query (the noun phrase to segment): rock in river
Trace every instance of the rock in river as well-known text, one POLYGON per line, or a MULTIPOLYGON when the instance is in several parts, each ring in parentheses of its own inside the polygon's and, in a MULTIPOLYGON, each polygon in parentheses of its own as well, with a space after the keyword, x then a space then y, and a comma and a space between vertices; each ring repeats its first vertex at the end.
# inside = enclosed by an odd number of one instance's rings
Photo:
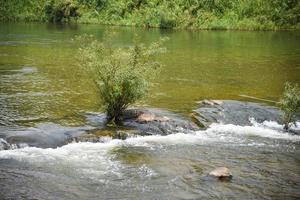
POLYGON ((31 146, 43 148, 55 148, 63 145, 67 143, 72 141, 73 137, 74 138, 89 130, 93 128, 89 126, 81 127, 67 127, 52 123, 42 123, 44 124, 39 124, 35 127, 26 127, 14 128, 7 130, 0 128, 0 149, 9 149, 18 148, 26 146, 31 146))
POLYGON ((144 135, 157 135, 155 134, 163 135, 167 135, 173 133, 181 132, 185 133, 190 131, 194 131, 199 129, 197 125, 190 120, 186 118, 175 113, 170 112, 165 110, 156 109, 150 108, 152 109, 132 109, 126 110, 123 116, 123 125, 126 127, 135 129, 140 131, 144 135))
POLYGON ((53 123, 41 123, 36 125, 36 127, 20 127, 7 129, 7 127, 0 127, 0 150, 12 149, 27 146, 31 146, 43 148, 55 148, 74 141, 101 142, 104 136, 122 139, 125 139, 130 136, 137 135, 154 135, 158 134, 163 135, 180 132, 188 132, 192 130, 198 130, 198 127, 191 121, 177 114, 167 111, 155 109, 130 109, 125 111, 123 118, 123 127, 106 127, 106 116, 102 113, 86 113, 86 125, 81 127, 68 127, 53 123))
POLYGON ((227 180, 225 179, 230 180, 232 178, 232 174, 230 172, 228 168, 224 167, 219 167, 215 169, 208 174, 211 176, 213 176, 218 178, 222 180, 227 180))
POLYGON ((200 126, 207 127, 212 123, 218 123, 239 125, 244 126, 251 125, 250 119, 253 118, 260 123, 264 121, 275 121, 281 124, 282 118, 282 113, 279 109, 275 107, 262 104, 248 102, 244 102, 231 100, 222 100, 224 101, 216 100, 205 100, 200 102, 200 107, 194 111, 194 117, 200 126))
MULTIPOLYGON (((121 119, 122 123, 122 129, 135 130, 135 132, 139 132, 140 135, 158 135, 156 134, 165 135, 180 132, 186 133, 186 132, 199 130, 198 126, 188 118, 172 112, 165 110, 153 108, 133 108, 125 110, 121 119)), ((88 125, 99 126, 102 130, 105 123, 105 115, 97 113, 88 113, 88 125)))

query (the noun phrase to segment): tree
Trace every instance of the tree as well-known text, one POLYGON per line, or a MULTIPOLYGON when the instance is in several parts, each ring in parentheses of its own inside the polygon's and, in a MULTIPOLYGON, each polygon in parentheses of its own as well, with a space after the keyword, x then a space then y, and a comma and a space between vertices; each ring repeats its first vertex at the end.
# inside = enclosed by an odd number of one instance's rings
POLYGON ((157 61, 157 55, 164 52, 165 48, 162 47, 163 39, 148 46, 134 41, 134 45, 129 47, 113 48, 111 44, 111 39, 107 38, 103 40, 107 42, 100 42, 92 36, 85 36, 87 35, 77 38, 82 45, 79 49, 79 62, 82 68, 89 73, 98 89, 102 103, 106 112, 108 121, 119 125, 122 121, 122 115, 127 107, 144 97, 150 86, 150 81, 158 72, 161 66, 161 63, 157 61))
POLYGON ((286 82, 284 91, 279 103, 280 107, 284 114, 283 118, 284 124, 284 129, 287 130, 290 128, 291 123, 295 123, 296 117, 296 113, 299 111, 300 107, 300 92, 299 88, 297 84, 295 85, 294 86, 289 83, 287 83, 286 82))

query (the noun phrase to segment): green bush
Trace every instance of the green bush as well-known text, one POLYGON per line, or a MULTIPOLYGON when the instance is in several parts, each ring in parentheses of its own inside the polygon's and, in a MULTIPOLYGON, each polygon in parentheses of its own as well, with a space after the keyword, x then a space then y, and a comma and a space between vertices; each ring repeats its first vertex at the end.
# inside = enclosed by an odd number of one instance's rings
POLYGON ((295 85, 294 86, 289 83, 286 83, 284 91, 279 103, 281 109, 284 113, 284 119, 283 117, 284 125, 284 129, 287 130, 290 128, 290 124, 293 122, 294 124, 295 122, 296 113, 299 111, 300 107, 300 92, 299 88, 297 84, 295 85))
POLYGON ((88 72, 96 85, 106 112, 108 121, 117 124, 121 123, 122 113, 127 107, 143 97, 149 88, 149 82, 158 71, 161 65, 156 59, 156 54, 164 52, 164 48, 162 48, 162 40, 158 42, 153 43, 149 46, 135 42, 133 46, 125 48, 113 48, 109 39, 105 38, 105 42, 99 42, 91 36, 83 36, 76 39, 82 44, 79 50, 79 63, 84 70, 88 72))

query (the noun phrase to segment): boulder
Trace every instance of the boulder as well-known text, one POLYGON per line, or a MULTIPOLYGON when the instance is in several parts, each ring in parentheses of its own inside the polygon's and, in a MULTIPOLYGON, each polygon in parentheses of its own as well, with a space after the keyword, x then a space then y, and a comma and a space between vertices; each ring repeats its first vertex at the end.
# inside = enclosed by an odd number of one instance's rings
POLYGON ((223 180, 227 180, 225 179, 230 180, 232 178, 232 174, 231 174, 229 169, 225 167, 219 167, 215 169, 209 173, 209 175, 220 179, 223 180))

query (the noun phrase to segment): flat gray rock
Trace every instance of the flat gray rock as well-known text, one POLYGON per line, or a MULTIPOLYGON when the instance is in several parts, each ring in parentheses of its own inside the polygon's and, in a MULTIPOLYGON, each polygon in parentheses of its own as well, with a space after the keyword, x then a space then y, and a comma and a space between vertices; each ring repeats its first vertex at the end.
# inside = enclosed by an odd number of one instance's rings
POLYGON ((91 129, 92 127, 87 126, 85 127, 65 127, 58 124, 50 123, 42 123, 44 124, 39 124, 35 127, 31 127, 27 128, 23 127, 10 129, 8 130, 0 129, 0 150, 12 149, 26 146, 30 146, 42 148, 55 148, 66 144, 72 141, 73 138, 78 136, 91 129))
POLYGON ((204 127, 208 127, 212 123, 218 123, 238 125, 244 126, 251 125, 250 119, 254 117, 255 121, 260 123, 264 121, 275 121, 281 124, 282 122, 282 116, 283 114, 278 108, 264 104, 253 103, 249 102, 245 102, 230 100, 222 100, 224 101, 216 100, 205 100, 200 102, 199 101, 200 105, 198 109, 194 110, 194 117, 200 126, 204 127))

